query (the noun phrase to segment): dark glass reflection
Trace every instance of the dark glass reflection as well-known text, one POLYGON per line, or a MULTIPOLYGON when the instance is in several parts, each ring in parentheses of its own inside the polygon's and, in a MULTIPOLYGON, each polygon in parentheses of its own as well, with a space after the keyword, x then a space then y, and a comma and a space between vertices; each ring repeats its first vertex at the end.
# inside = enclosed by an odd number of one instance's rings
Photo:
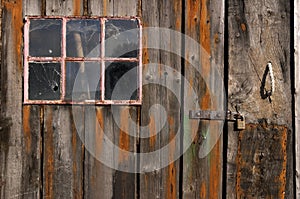
POLYGON ((60 57, 61 55, 61 35, 62 21, 58 19, 35 19, 30 21, 29 36, 29 54, 30 56, 39 57, 60 57))
POLYGON ((105 99, 108 100, 137 100, 138 79, 137 64, 136 62, 112 62, 110 63, 106 63, 105 78, 105 99))
POLYGON ((137 20, 127 20, 115 19, 111 19, 106 21, 105 26, 105 56, 110 57, 116 57, 129 58, 136 57, 138 56, 139 40, 139 35, 138 24, 137 20))
POLYGON ((72 101, 81 100, 99 100, 100 98, 100 78, 101 74, 100 67, 100 63, 96 62, 67 62, 66 65, 66 94, 65 98, 68 100, 74 100, 72 101))
POLYGON ((67 47, 66 51, 68 57, 99 57, 100 55, 100 21, 98 20, 94 20, 82 19, 80 20, 71 20, 67 22, 67 32, 66 39, 67 39, 66 43, 67 47))
POLYGON ((32 100, 59 100, 60 98, 60 88, 61 74, 61 70, 60 63, 30 63, 29 66, 29 99, 32 100))

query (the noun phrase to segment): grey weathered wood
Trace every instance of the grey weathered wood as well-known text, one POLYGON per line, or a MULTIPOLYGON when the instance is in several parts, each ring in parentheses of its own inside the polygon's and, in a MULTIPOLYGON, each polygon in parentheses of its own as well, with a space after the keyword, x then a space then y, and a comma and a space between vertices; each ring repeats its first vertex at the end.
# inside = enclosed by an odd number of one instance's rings
MULTIPOLYGON (((150 158, 141 156, 140 168, 142 172, 150 170, 151 172, 141 174, 140 179, 140 194, 141 198, 178 198, 180 190, 179 183, 179 175, 180 171, 179 164, 179 160, 175 161, 176 153, 179 153, 180 147, 180 143, 179 139, 172 144, 170 144, 177 134, 180 138, 180 127, 181 87, 180 83, 181 65, 181 59, 180 54, 176 55, 171 53, 171 49, 181 49, 181 40, 180 36, 176 38, 172 32, 158 32, 155 34, 144 31, 143 40, 143 80, 146 84, 143 88, 143 104, 141 110, 141 125, 148 128, 140 132, 143 136, 148 135, 148 137, 140 140, 140 151, 144 153, 161 150, 165 145, 167 148, 166 153, 160 153, 155 157, 150 158), (165 160, 169 160, 169 165, 160 166, 165 160), (165 49, 165 51, 157 49, 153 50, 148 46, 154 46, 161 49, 165 49), (152 85, 153 81, 158 85, 152 85)), ((169 28, 177 31, 181 31, 181 5, 181 1, 142 1, 142 16, 144 27, 154 27, 169 28)))
MULTIPOLYGON (((74 120, 74 114, 84 115, 84 111, 81 107, 63 106, 54 105, 56 106, 44 106, 44 130, 43 134, 44 138, 43 149, 43 197, 58 198, 83 198, 83 188, 82 184, 83 174, 83 167, 84 155, 83 146, 79 136, 83 134, 84 126, 84 120, 74 120)), ((78 7, 82 5, 82 1, 70 1, 46 1, 46 15, 77 15, 83 10, 78 7)))
MULTIPOLYGON (((126 155, 120 153, 119 148, 115 151, 108 148, 106 144, 109 140, 115 145, 126 151, 136 152, 137 137, 130 137, 128 133, 136 132, 138 123, 137 117, 138 113, 138 107, 120 106, 116 107, 116 111, 112 113, 112 107, 92 108, 85 114, 86 118, 86 128, 85 134, 86 142, 90 142, 90 144, 95 151, 86 150, 85 157, 85 171, 84 180, 86 196, 92 198, 102 196, 105 198, 137 198, 136 184, 137 176, 135 173, 126 173, 118 170, 117 168, 136 167, 136 160, 128 159, 126 155), (99 157, 103 156, 110 159, 108 162, 101 162, 99 157), (109 168, 109 161, 112 161, 112 166, 115 168, 109 168), (119 122, 115 122, 115 118, 119 118, 119 122), (105 186, 103 186, 103 182, 105 182, 105 186), (93 118, 90 120, 87 118, 93 118)), ((90 14, 96 16, 119 16, 126 15, 133 16, 137 15, 137 10, 132 8, 139 4, 137 0, 131 0, 126 3, 109 0, 98 1, 94 0, 90 0, 88 3, 89 7, 88 8, 90 14)))
POLYGON ((34 15, 36 16, 44 14, 42 12, 42 1, 40 0, 24 0, 23 3, 23 11, 25 16, 30 15, 34 15))
MULTIPOLYGON (((78 133, 82 133, 84 120, 81 121, 77 119, 76 124, 74 124, 73 115, 71 107, 49 106, 45 106, 44 119, 44 129, 43 174, 43 197, 48 198, 79 198, 83 197, 83 189, 82 185, 83 171, 83 148, 81 141, 78 136, 78 133)), ((77 114, 83 115, 83 113, 78 112, 77 114)), ((76 111, 83 110, 80 109, 76 111)))
POLYGON ((293 156, 292 147, 292 110, 290 70, 290 37, 291 33, 290 10, 290 2, 282 0, 272 1, 268 0, 258 1, 245 1, 229 0, 228 21, 229 38, 228 42, 229 50, 229 78, 228 105, 229 109, 234 110, 234 105, 239 105, 242 113, 246 115, 247 130, 243 132, 234 132, 229 130, 230 137, 235 136, 236 138, 229 140, 228 146, 238 146, 237 152, 231 151, 237 148, 229 148, 228 156, 235 155, 237 157, 230 157, 228 168, 231 170, 228 176, 227 187, 227 194, 228 198, 254 197, 259 198, 293 198, 293 166, 292 162, 293 156), (268 61, 272 62, 275 81, 275 90, 270 99, 264 95, 266 90, 270 90, 270 79, 266 69, 268 61), (236 189, 236 193, 229 192, 236 189), (275 151, 272 146, 277 146, 275 151), (269 135, 273 133, 273 138, 269 135), (252 140, 253 144, 248 143, 252 140), (265 140, 261 143, 259 140, 265 140), (250 177, 247 173, 251 173, 250 177), (233 184, 234 180, 237 184, 233 184))
MULTIPOLYGON (((206 0, 193 1, 186 1, 185 8, 185 33, 196 41, 191 43, 187 42, 185 46, 185 55, 186 59, 185 66, 185 77, 190 85, 187 85, 187 97, 185 97, 185 111, 198 109, 205 110, 216 110, 220 111, 224 110, 224 90, 222 89, 224 68, 223 64, 224 54, 224 1, 206 0), (193 89, 195 92, 196 96, 191 95, 193 89)), ((189 120, 188 115, 185 115, 185 124, 184 135, 185 139, 194 139, 190 146, 184 143, 184 148, 189 147, 183 158, 183 198, 222 198, 222 176, 223 146, 222 133, 223 123, 216 121, 209 121, 189 120)))
POLYGON ((89 6, 89 8, 88 9, 90 14, 96 16, 113 16, 114 12, 113 13, 114 5, 114 1, 112 0, 102 0, 98 1, 94 0, 89 0, 88 4, 89 6))
POLYGON ((1 147, 0 158, 1 161, 0 166, 0 198, 13 198, 22 196, 27 197, 23 187, 22 178, 23 170, 22 159, 24 152, 22 125, 22 56, 21 52, 22 40, 22 1, 13 2, 7 1, 1 1, 2 13, 2 25, 1 30, 2 30, 1 71, 1 126, 5 127, 1 130, 1 140, 0 149, 1 147), (10 121, 12 123, 7 123, 6 121, 10 121))
POLYGON ((300 2, 298 1, 294 1, 294 31, 294 40, 295 48, 294 46, 295 52, 295 69, 294 73, 295 81, 295 96, 294 94, 295 100, 295 133, 295 139, 296 147, 295 145, 296 161, 296 183, 296 198, 300 198, 300 159, 298 154, 300 154, 300 135, 299 137, 300 131, 300 99, 299 95, 300 91, 300 61, 300 53, 299 55, 300 49, 300 44, 299 46, 300 38, 300 2))

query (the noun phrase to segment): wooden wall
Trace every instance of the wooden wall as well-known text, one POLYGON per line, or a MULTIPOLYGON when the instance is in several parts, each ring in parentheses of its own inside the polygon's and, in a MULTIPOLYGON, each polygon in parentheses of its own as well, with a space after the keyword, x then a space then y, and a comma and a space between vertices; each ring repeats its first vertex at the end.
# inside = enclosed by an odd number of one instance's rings
POLYGON ((272 1, 266 0, 243 1, 235 0, 228 0, 228 7, 228 78, 228 108, 234 110, 236 105, 240 106, 240 110, 246 117, 246 131, 235 132, 229 124, 228 134, 227 173, 227 194, 229 198, 293 198, 293 144, 292 140, 293 134, 292 102, 291 57, 291 49, 293 26, 291 20, 291 5, 289 1, 281 0, 272 1), (265 92, 270 89, 270 79, 267 67, 267 62, 272 62, 274 76, 275 90, 271 97, 266 97, 265 92))
MULTIPOLYGON (((0 198, 170 198, 294 198, 293 165, 293 116, 292 86, 293 82, 291 47, 293 31, 292 26, 292 5, 289 1, 279 0, 229 0, 225 1, 211 0, 66 0, 20 0, 16 1, 2 0, 1 41, 1 102, 0 133, 0 198), (114 120, 110 106, 99 106, 95 108, 84 106, 73 107, 69 106, 22 105, 23 45, 23 20, 25 15, 126 16, 140 16, 144 27, 163 27, 182 32, 201 44, 201 49, 189 45, 183 37, 179 40, 162 41, 158 45, 181 49, 182 57, 160 50, 146 48, 150 44, 160 40, 153 40, 151 35, 143 34, 143 83, 143 106, 119 106, 114 109, 120 119, 120 125, 114 120), (176 136, 177 129, 183 138, 196 135, 191 145, 183 156, 166 167, 152 172, 137 174, 124 172, 110 168, 97 160, 94 155, 106 155, 104 134, 116 145, 125 150, 133 152, 147 152, 157 150, 169 143, 176 136), (234 131, 233 123, 226 123, 223 134, 216 133, 223 127, 220 122, 200 121, 190 121, 185 113, 190 106, 182 106, 192 98, 185 89, 183 79, 168 81, 168 71, 164 71, 163 64, 182 74, 196 92, 195 108, 211 110, 225 110, 224 93, 212 95, 220 90, 219 86, 223 76, 228 99, 227 103, 228 109, 234 111, 236 106, 240 106, 240 112, 246 116, 246 131, 234 131), (266 89, 271 86, 266 68, 268 61, 272 62, 275 80, 275 91, 270 98, 265 96, 266 89), (139 133, 144 126, 150 127, 142 133, 152 135, 148 140, 127 135, 127 131, 139 133), (166 124, 162 125, 163 113, 150 111, 154 104, 160 104, 166 111, 166 124), (152 78, 166 80, 168 88, 147 82, 150 73, 152 78), (95 154, 86 149, 80 138, 94 148, 95 154), (198 157, 205 148, 210 151, 205 157, 198 157), (75 115, 82 115, 81 119, 75 121, 75 115), (156 135, 154 131, 159 128, 163 129, 156 135), (214 69, 215 64, 220 73, 216 74, 214 69), (180 96, 179 102, 173 95, 180 96), (196 62, 198 68, 192 68, 196 62)), ((133 162, 134 166, 138 168, 146 162, 151 166, 165 158, 173 159, 175 153, 185 147, 183 140, 168 146, 168 157, 160 156, 155 159, 140 159, 133 162)), ((115 166, 121 168, 132 163, 126 156, 120 152, 115 166)), ((299 179, 297 178, 297 196, 299 189, 299 179)), ((295 82, 299 82, 295 71, 295 82)), ((296 94, 295 105, 299 101, 296 94)), ((296 40, 300 37, 295 33, 296 40)))

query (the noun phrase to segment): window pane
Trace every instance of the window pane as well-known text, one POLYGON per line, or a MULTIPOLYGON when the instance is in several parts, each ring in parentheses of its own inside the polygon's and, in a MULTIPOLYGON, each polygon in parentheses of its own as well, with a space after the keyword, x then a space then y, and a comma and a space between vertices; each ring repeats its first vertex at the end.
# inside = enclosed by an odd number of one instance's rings
POLYGON ((100 55, 100 21, 98 20, 91 20, 83 19, 81 20, 71 20, 67 22, 67 37, 66 35, 67 42, 66 40, 67 48, 67 56, 70 57, 99 57, 100 55))
POLYGON ((110 57, 124 57, 122 58, 131 57, 137 57, 138 55, 139 41, 139 36, 138 21, 134 20, 111 19, 106 21, 105 26, 105 56, 110 57))
POLYGON ((108 100, 137 100, 138 96, 137 97, 138 81, 138 72, 137 63, 135 62, 109 62, 111 63, 106 63, 105 78, 105 99, 108 100))
POLYGON ((100 63, 98 62, 67 62, 66 65, 66 99, 75 101, 82 100, 99 100, 100 98, 100 78, 101 74, 100 67, 100 63))
POLYGON ((29 39, 29 54, 30 56, 39 57, 60 57, 61 55, 61 35, 62 21, 57 19, 42 19, 36 20, 36 19, 30 21, 29 39))
POLYGON ((61 72, 60 63, 30 63, 29 66, 29 99, 34 100, 59 100, 60 98, 60 88, 61 72))

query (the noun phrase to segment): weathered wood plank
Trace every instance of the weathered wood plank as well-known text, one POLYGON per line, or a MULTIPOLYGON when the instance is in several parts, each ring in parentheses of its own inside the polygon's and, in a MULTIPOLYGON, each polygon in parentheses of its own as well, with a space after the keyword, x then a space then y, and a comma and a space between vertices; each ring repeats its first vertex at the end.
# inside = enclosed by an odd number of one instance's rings
MULTIPOLYGON (((180 153, 180 141, 175 139, 176 136, 181 137, 180 132, 181 84, 180 86, 181 76, 181 56, 172 54, 172 49, 181 49, 181 38, 175 37, 177 33, 169 32, 158 32, 154 35, 144 30, 143 41, 143 78, 146 85, 143 88, 143 103, 141 111, 141 124, 144 129, 141 134, 147 138, 142 139, 140 144, 141 152, 146 153, 157 151, 162 151, 158 155, 151 158, 144 156, 141 157, 141 171, 152 171, 147 173, 142 173, 140 179, 140 198, 179 198, 180 189, 179 182, 180 165, 176 155, 180 153), (151 50, 149 46, 156 46, 157 50, 151 50), (165 151, 162 150, 163 146, 167 147, 165 151), (152 85, 153 81, 157 85, 152 85), (165 165, 164 162, 170 163, 165 165)), ((181 32, 181 27, 182 1, 142 1, 142 15, 144 27, 155 27, 167 28, 181 32)))
POLYGON ((44 14, 42 12, 42 1, 38 0, 24 0, 23 3, 23 11, 25 16, 30 15, 36 15, 36 16, 44 14))
POLYGON ((296 147, 295 145, 296 161, 296 183, 296 198, 300 198, 300 159, 298 154, 300 154, 300 99, 299 95, 300 91, 300 47, 299 43, 300 41, 300 1, 294 1, 294 42, 295 48, 294 46, 295 52, 295 69, 294 73, 295 83, 295 92, 294 96, 295 100, 295 139, 296 147))
MULTIPOLYGON (((84 118, 80 119, 74 118, 74 114, 84 115, 84 110, 82 107, 62 106, 44 106, 44 130, 43 134, 44 138, 43 165, 43 197, 56 198, 83 198, 83 187, 82 183, 83 177, 83 171, 84 151, 82 142, 79 135, 82 137, 84 128, 84 118)), ((83 11, 83 1, 71 0, 65 1, 46 1, 46 15, 80 15, 83 11)))
POLYGON ((246 115, 247 129, 240 133, 229 131, 230 137, 235 136, 235 138, 230 140, 228 146, 238 146, 238 152, 230 150, 236 150, 236 147, 228 149, 228 154, 237 155, 236 158, 232 156, 228 166, 231 170, 229 174, 227 184, 227 198, 234 198, 254 197, 263 198, 293 198, 293 179, 292 174, 293 168, 292 135, 292 107, 290 71, 290 37, 291 33, 290 10, 290 2, 281 0, 273 1, 268 0, 260 1, 244 1, 230 0, 228 9, 229 49, 229 78, 228 105, 229 109, 234 110, 234 106, 240 106, 240 112, 246 115), (267 63, 272 61, 275 85, 275 91, 270 98, 266 96, 266 91, 271 89, 271 85, 267 63), (265 143, 259 143, 262 138, 265 143), (248 144, 251 139, 253 144, 248 144), (237 190, 233 194, 231 190, 237 190), (276 146, 276 150, 271 147, 276 146), (236 185, 232 183, 236 180, 236 185), (267 181, 268 186, 264 186, 267 181))
POLYGON ((22 160, 25 148, 23 144, 24 138, 22 130, 22 56, 21 52, 22 42, 22 27, 23 23, 22 8, 22 1, 17 1, 13 2, 9 1, 1 1, 2 13, 2 18, 1 29, 2 35, 1 66, 1 127, 3 127, 1 131, 0 152, 0 198, 14 198, 24 196, 26 199, 26 193, 24 190, 30 190, 30 187, 24 187, 22 182, 23 168, 23 162, 22 160))
POLYGON ((96 16, 113 16, 114 2, 113 0, 102 0, 98 1, 94 0, 89 0, 88 5, 89 5, 88 9, 90 14, 96 16))
POLYGON ((108 110, 104 107, 98 108, 93 107, 89 108, 86 108, 85 117, 85 144, 86 148, 85 157, 85 171, 84 175, 85 197, 90 198, 95 198, 98 196, 105 198, 112 198, 113 194, 113 178, 114 170, 103 164, 100 160, 107 158, 112 160, 106 162, 107 164, 111 163, 114 158, 113 153, 106 144, 108 142, 113 140, 113 133, 112 116, 108 110))
POLYGON ((84 8, 84 3, 83 5, 84 0, 65 0, 63 1, 55 0, 53 1, 46 1, 46 15, 51 15, 58 16, 60 15, 65 16, 63 15, 70 16, 80 16, 83 14, 84 8))
MULTIPOLYGON (((44 121, 44 139, 43 166, 44 170, 43 175, 43 197, 48 198, 83 198, 83 192, 82 182, 83 176, 83 160, 84 162, 82 143, 77 133, 83 133, 83 124, 84 120, 80 121, 77 116, 76 124, 74 124, 73 117, 72 107, 49 106, 45 106, 44 121)), ((79 107, 77 114, 84 115, 83 109, 79 107)))
MULTIPOLYGON (((190 85, 187 88, 187 97, 185 97, 185 112, 198 109, 205 110, 216 110, 220 111, 224 110, 224 104, 223 73, 224 68, 223 64, 224 54, 223 45, 224 47, 224 1, 204 0, 192 1, 186 1, 185 10, 186 21, 185 30, 185 34, 195 40, 192 44, 186 42, 185 51, 186 60, 185 65, 185 77, 190 85), (191 94, 194 89, 196 97, 191 94), (195 41, 199 45, 194 45, 195 41)), ((189 120, 186 114, 185 119, 184 140, 189 139, 194 139, 190 146, 188 146, 184 142, 184 148, 189 147, 187 151, 183 157, 183 198, 222 198, 222 173, 223 143, 222 134, 223 123, 215 121, 201 121, 189 120)))
MULTIPOLYGON (((91 150, 87 149, 85 154, 85 164, 86 166, 84 179, 85 189, 85 193, 87 197, 99 197, 100 195, 104 198, 137 198, 136 187, 137 175, 134 173, 127 173, 120 171, 130 167, 136 167, 136 160, 128 159, 127 154, 122 153, 121 149, 128 151, 135 152, 136 150, 137 138, 128 135, 128 133, 136 132, 138 123, 137 119, 138 111, 138 107, 121 106, 109 107, 96 108, 92 107, 86 112, 85 137, 85 142, 91 146, 91 150), (112 142, 112 144, 119 148, 113 149, 108 146, 107 142, 112 142), (103 162, 101 157, 107 160, 103 162)), ((139 1, 133 0, 126 2, 124 2, 109 0, 95 1, 97 0, 90 0, 88 3, 89 7, 88 8, 90 14, 96 16, 119 16, 126 15, 133 16, 137 15, 137 10, 132 8, 137 6, 139 1)))

